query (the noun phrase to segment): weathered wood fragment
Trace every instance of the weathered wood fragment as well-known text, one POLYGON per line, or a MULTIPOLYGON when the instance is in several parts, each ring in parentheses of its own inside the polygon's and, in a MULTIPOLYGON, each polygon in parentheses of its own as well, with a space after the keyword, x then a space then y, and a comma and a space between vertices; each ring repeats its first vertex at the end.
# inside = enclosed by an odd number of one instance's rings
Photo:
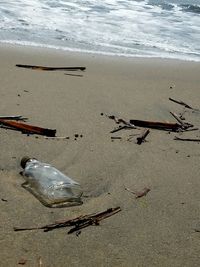
POLYGON ((137 137, 137 144, 139 144, 140 145, 143 141, 144 143, 145 139, 150 132, 149 129, 145 129, 141 134, 141 135, 137 137))
POLYGON ((55 71, 59 70, 68 71, 74 71, 79 70, 83 71, 87 68, 85 67, 50 67, 42 66, 32 65, 16 64, 16 67, 25 68, 37 70, 50 71, 55 71))
POLYGON ((143 127, 147 128, 151 128, 160 130, 173 131, 178 131, 181 127, 181 125, 176 123, 161 122, 153 121, 134 120, 130 120, 130 123, 134 125, 135 126, 143 127))
POLYGON ((56 131, 55 129, 51 129, 43 128, 36 126, 34 126, 23 123, 10 120, 8 120, 0 119, 0 124, 9 128, 10 129, 12 129, 20 131, 23 133, 30 134, 36 134, 48 136, 53 137, 55 137, 56 131))

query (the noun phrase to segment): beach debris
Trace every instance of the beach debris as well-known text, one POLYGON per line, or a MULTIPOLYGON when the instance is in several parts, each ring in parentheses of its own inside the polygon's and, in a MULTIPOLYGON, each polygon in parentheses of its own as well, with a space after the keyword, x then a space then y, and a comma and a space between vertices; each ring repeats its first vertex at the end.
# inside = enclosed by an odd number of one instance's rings
POLYGON ((186 129, 185 132, 194 131, 199 130, 199 128, 194 128, 190 129, 186 129))
POLYGON ((120 139, 118 140, 122 139, 122 137, 116 136, 112 136, 111 139, 113 140, 120 139))
POLYGON ((142 144, 143 141, 144 143, 145 139, 150 132, 150 130, 148 129, 144 129, 146 130, 142 131, 141 135, 137 137, 137 144, 140 144, 138 145, 142 144))
POLYGON ((23 175, 25 179, 25 183, 22 184, 22 186, 35 196, 42 204, 49 207, 56 208, 70 206, 80 205, 83 203, 81 199, 83 192, 79 183, 78 183, 51 165, 40 161, 35 158, 31 158, 26 156, 21 159, 21 166, 24 170, 23 171, 23 175))
POLYGON ((11 115, 13 116, 0 116, 0 119, 11 120, 22 121, 26 122, 25 121, 29 119, 20 115, 13 115, 15 116, 11 115))
MULTIPOLYGON (((112 120, 114 120, 116 124, 123 124, 118 126, 120 127, 115 128, 114 130, 110 131, 110 133, 114 133, 124 129, 136 129, 136 127, 129 122, 126 121, 126 120, 119 118, 114 115, 109 115, 105 114, 106 118, 107 117, 112 120)), ((105 115, 102 113, 101 112, 101 116, 105 115)))
POLYGON ((25 265, 27 262, 27 260, 23 258, 19 260, 18 263, 20 265, 25 265))
POLYGON ((39 227, 24 228, 20 228, 14 227, 14 231, 20 231, 33 230, 37 230, 41 229, 45 231, 43 232, 47 232, 56 229, 66 227, 72 227, 68 232, 68 234, 79 231, 82 229, 92 225, 99 225, 100 221, 101 221, 121 211, 121 208, 119 207, 115 207, 117 208, 110 208, 105 211, 99 213, 80 216, 76 218, 69 220, 70 219, 55 222, 55 223, 50 224, 39 227))
POLYGON ((65 73, 64 75, 78 77, 83 77, 83 75, 75 74, 71 74, 65 73))
POLYGON ((177 116, 179 115, 175 114, 177 113, 171 112, 170 113, 178 122, 181 126, 183 130, 185 130, 191 127, 193 127, 193 125, 189 123, 183 122, 180 117, 177 116))
POLYGON ((174 140, 183 141, 189 141, 196 142, 200 142, 200 139, 190 138, 181 138, 176 136, 175 135, 174 140))
POLYGON ((57 140, 55 139, 60 140, 66 140, 67 138, 67 140, 71 138, 68 136, 64 137, 66 136, 57 136, 51 137, 47 136, 49 137, 45 137, 45 139, 53 139, 57 140))
POLYGON ((175 132, 180 130, 182 126, 180 125, 182 124, 172 123, 164 122, 152 121, 136 120, 132 120, 134 119, 130 120, 131 125, 137 126, 141 127, 150 128, 161 130, 170 131, 175 131, 175 132))
POLYGON ((65 71, 75 71, 79 70, 83 71, 87 68, 85 67, 50 67, 42 66, 32 65, 16 64, 16 67, 31 69, 35 70, 50 71, 60 71, 58 70, 65 71))
POLYGON ((200 223, 198 222, 195 227, 194 230, 195 232, 199 232, 200 234, 200 223))
POLYGON ((125 186, 125 190, 133 194, 134 194, 136 199, 139 198, 140 198, 147 195, 147 194, 150 190, 150 189, 146 187, 144 188, 142 189, 144 190, 138 191, 133 191, 130 189, 126 187, 125 186))
POLYGON ((0 119, 0 123, 5 129, 5 127, 9 129, 21 131, 22 133, 31 134, 37 134, 51 137, 55 137, 56 131, 55 129, 51 129, 43 128, 36 126, 34 126, 23 123, 10 120, 0 119))
POLYGON ((4 198, 1 198, 1 201, 6 202, 8 202, 8 200, 4 198))
POLYGON ((196 109, 194 108, 182 101, 176 100, 172 98, 169 98, 170 101, 174 102, 183 106, 186 108, 196 111, 199 111, 199 109, 196 109))

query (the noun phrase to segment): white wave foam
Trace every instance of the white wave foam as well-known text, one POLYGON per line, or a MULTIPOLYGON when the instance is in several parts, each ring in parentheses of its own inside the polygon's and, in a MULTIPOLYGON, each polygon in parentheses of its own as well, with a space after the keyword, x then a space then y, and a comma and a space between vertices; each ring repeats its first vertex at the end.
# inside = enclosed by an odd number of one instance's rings
POLYGON ((189 12, 184 12, 178 4, 171 4, 171 8, 163 10, 162 5, 149 4, 149 0, 143 1, 117 0, 90 0, 86 1, 76 0, 14 0, 5 2, 0 7, 0 41, 10 40, 23 43, 23 39, 28 43, 41 44, 45 47, 49 46, 75 50, 94 51, 97 53, 109 53, 113 54, 135 56, 139 54, 147 56, 157 55, 169 57, 184 57, 198 58, 200 55, 199 47, 200 33, 200 17, 196 14, 191 15, 189 12))

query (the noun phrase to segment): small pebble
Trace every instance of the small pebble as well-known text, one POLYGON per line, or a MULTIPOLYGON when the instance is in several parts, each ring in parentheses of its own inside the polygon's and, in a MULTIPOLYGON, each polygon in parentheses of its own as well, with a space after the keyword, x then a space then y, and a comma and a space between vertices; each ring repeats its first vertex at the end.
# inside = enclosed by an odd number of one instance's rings
POLYGON ((103 113, 99 114, 102 116, 105 114, 103 113))
POLYGON ((79 137, 79 134, 77 134, 73 135, 77 138, 79 137))

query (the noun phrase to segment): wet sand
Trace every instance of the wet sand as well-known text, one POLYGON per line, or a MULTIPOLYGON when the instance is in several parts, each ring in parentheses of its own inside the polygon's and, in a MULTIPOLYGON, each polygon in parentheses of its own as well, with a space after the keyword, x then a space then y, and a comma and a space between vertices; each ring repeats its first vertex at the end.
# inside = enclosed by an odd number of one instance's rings
MULTIPOLYGON (((168 111, 179 113, 184 108, 168 100, 169 97, 181 100, 196 108, 200 108, 200 95, 199 91, 200 77, 200 63, 160 59, 148 59, 134 58, 130 59, 68 53, 59 51, 20 47, 0 46, 1 63, 0 67, 1 87, 1 115, 21 115, 29 118, 28 123, 47 128, 57 129, 57 136, 69 136, 68 140, 58 140, 46 139, 42 136, 28 136, 16 131, 1 129, 0 180, 0 210, 1 214, 0 237, 0 261, 2 267, 17 266, 21 259, 27 260, 25 266, 63 267, 68 266, 145 266, 199 266, 200 256, 199 242, 200 234, 194 230, 200 223, 199 213, 200 203, 199 187, 200 189, 199 169, 200 143, 175 141, 173 136, 200 138, 200 131, 195 131, 182 134, 156 130, 151 130, 145 143, 137 145, 135 135, 131 142, 127 141, 130 134, 138 134, 141 130, 124 130, 110 135, 111 130, 117 126, 114 122, 101 114, 114 115, 127 120, 134 119, 176 122, 168 111), (53 165, 81 184, 84 190, 83 205, 69 208, 51 209, 44 206, 33 196, 21 186, 24 180, 20 175, 20 160, 25 154, 53 165), (45 234, 42 230, 23 232, 14 232, 12 227, 28 227, 49 224, 55 221, 100 211, 117 206, 121 206, 122 212, 101 222, 101 226, 92 226, 83 230, 79 236, 67 234, 68 228, 59 229, 45 234), (47 72, 16 68, 14 64, 24 64, 50 66, 86 66, 86 72, 47 72), (147 186, 151 191, 144 197, 137 200, 125 187, 135 190, 140 190, 147 186), (110 136, 119 136, 123 139, 112 141, 110 136), (42 265, 38 264, 41 256, 42 265), (75 134, 80 135, 75 139, 75 134)), ((184 114, 186 121, 193 123, 196 127, 200 127, 200 113, 189 110, 184 114)))

